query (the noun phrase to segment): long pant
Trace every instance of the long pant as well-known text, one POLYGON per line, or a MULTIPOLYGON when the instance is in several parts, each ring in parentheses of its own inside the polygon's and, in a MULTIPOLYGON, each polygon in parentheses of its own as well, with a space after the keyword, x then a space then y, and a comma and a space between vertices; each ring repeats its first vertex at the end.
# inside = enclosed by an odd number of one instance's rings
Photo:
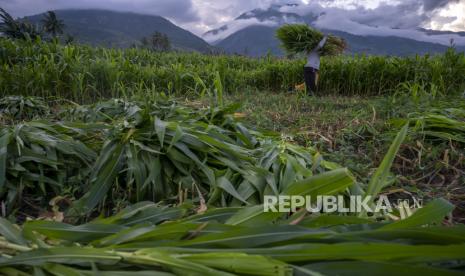
POLYGON ((304 67, 304 78, 307 89, 307 93, 312 94, 316 92, 317 91, 318 71, 317 69, 310 67, 304 67))

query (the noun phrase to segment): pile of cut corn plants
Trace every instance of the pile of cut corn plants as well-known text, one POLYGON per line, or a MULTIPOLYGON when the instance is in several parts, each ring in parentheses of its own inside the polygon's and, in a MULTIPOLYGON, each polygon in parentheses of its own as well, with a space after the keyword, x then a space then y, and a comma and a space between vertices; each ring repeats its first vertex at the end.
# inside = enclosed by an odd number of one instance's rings
POLYGON ((47 104, 41 99, 37 97, 10 96, 9 96, 0 99, 0 122, 4 123, 21 120, 31 119, 48 115, 50 114, 50 110, 47 104))
POLYGON ((236 106, 214 106, 210 108, 196 108, 180 105, 173 101, 161 98, 150 102, 111 100, 88 106, 74 106, 61 110, 51 118, 44 117, 43 120, 19 121, 0 128, 0 192, 4 214, 12 214, 19 211, 28 215, 39 216, 42 211, 41 206, 48 206, 49 201, 58 196, 62 197, 67 216, 91 215, 95 212, 111 212, 128 204, 146 200, 157 202, 177 203, 189 200, 215 206, 236 206, 258 204, 262 203, 264 194, 277 195, 294 182, 338 168, 335 164, 325 161, 317 151, 311 148, 304 148, 283 141, 278 137, 252 130, 241 124, 235 117, 236 106))
POLYGON ((268 213, 258 213, 255 207, 234 207, 211 209, 203 213, 185 216, 185 206, 173 207, 163 207, 147 202, 141 202, 125 209, 114 216, 96 219, 88 223, 76 226, 60 222, 43 220, 27 221, 21 228, 0 217, 0 274, 5 275, 214 275, 397 275, 460 275, 464 274, 465 254, 465 228, 461 225, 446 227, 439 225, 453 207, 446 201, 440 199, 431 202, 408 218, 397 222, 381 223, 364 216, 343 216, 310 214, 300 211, 291 215, 272 216, 268 213))
MULTIPOLYGON (((418 134, 433 140, 452 141, 454 142, 465 143, 465 109, 461 108, 446 108, 444 109, 431 109, 426 112, 416 113, 410 114, 410 123, 418 134)), ((401 119, 400 124, 404 123, 401 119)))
MULTIPOLYGON (((290 54, 309 53, 315 49, 323 38, 324 34, 317 30, 312 28, 305 24, 290 24, 280 27, 276 32, 276 37, 281 41, 281 45, 284 50, 290 54)), ((347 48, 347 44, 342 38, 332 35, 328 35, 326 44, 318 51, 324 56, 332 56, 342 54, 347 48)))
MULTIPOLYGON (((365 198, 378 196, 390 181, 390 169, 398 151, 408 132, 407 125, 398 133, 381 164, 366 185, 359 184, 349 171, 323 159, 317 151, 288 143, 276 136, 248 128, 238 121, 235 106, 215 105, 207 108, 186 106, 161 97, 154 101, 134 101, 112 100, 88 106, 64 107, 50 116, 46 114, 30 121, 13 120, 0 128, 0 188, 3 215, 15 215, 22 225, 18 226, 0 217, 0 273, 4 275, 305 275, 399 274, 454 275, 464 273, 465 231, 464 225, 451 225, 446 218, 455 207, 444 199, 432 200, 423 209, 409 210, 406 215, 397 210, 392 213, 368 214, 363 211, 350 214, 328 214, 312 213, 303 208, 285 212, 264 212, 263 196, 268 195, 320 196, 325 195, 357 195, 365 198), (38 206, 43 209, 37 215, 28 209, 38 206)), ((278 201, 273 207, 282 207, 278 201)))

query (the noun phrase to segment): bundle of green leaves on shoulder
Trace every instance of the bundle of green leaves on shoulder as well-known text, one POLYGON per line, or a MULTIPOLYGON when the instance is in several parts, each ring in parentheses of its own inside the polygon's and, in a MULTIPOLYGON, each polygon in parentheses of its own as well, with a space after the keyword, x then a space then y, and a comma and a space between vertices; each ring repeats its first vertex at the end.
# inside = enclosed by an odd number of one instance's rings
MULTIPOLYGON (((283 49, 290 54, 307 53, 312 51, 324 37, 324 34, 312 28, 305 24, 290 24, 280 27, 276 32, 277 38, 281 41, 283 49)), ((324 56, 330 56, 342 54, 347 47, 346 41, 342 38, 331 35, 328 35, 327 41, 324 47, 320 50, 320 54, 324 56)))

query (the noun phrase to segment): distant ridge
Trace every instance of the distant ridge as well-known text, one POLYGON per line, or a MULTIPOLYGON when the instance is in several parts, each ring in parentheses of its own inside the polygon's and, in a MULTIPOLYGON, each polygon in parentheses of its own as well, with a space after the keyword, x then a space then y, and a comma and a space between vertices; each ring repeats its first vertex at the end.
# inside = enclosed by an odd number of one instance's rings
MULTIPOLYGON (((284 24, 302 23, 312 25, 317 20, 318 16, 310 13, 306 15, 299 15, 295 13, 281 11, 282 5, 273 5, 267 9, 255 9, 244 13, 219 28, 208 31, 203 34, 203 38, 217 46, 224 49, 228 53, 234 53, 243 55, 258 56, 262 56, 271 53, 277 55, 285 55, 279 46, 279 42, 275 37, 275 30, 280 26, 284 24), (249 20, 250 24, 244 27, 244 20, 249 20)), ((340 36, 346 39, 349 45, 349 54, 357 54, 362 53, 374 55, 383 55, 404 56, 442 53, 448 49, 447 45, 416 40, 410 38, 395 36, 359 35, 351 34, 347 32, 326 29, 322 31, 340 36)), ((459 33, 419 29, 417 30, 429 35, 434 35, 455 34, 459 36, 465 36, 465 32, 459 33)), ((465 51, 465 46, 457 46, 457 51, 465 51)))
MULTIPOLYGON (((239 15, 235 20, 255 20, 261 23, 265 22, 269 25, 254 24, 231 33, 233 28, 227 24, 219 28, 205 33, 203 38, 220 35, 225 32, 231 32, 230 34, 214 41, 216 46, 211 45, 203 39, 160 16, 139 14, 130 12, 121 12, 105 10, 89 9, 61 10, 56 11, 58 18, 63 20, 66 26, 65 32, 75 36, 75 42, 99 46, 122 48, 129 47, 139 42, 142 37, 148 36, 157 31, 167 34, 174 48, 180 50, 207 53, 221 49, 230 54, 238 54, 252 56, 263 56, 269 53, 280 56, 284 55, 275 36, 275 30, 281 25, 287 23, 305 23, 310 24, 316 19, 310 16, 302 17, 294 13, 286 13, 278 11, 279 6, 273 6, 268 9, 256 9, 239 15)), ((448 47, 444 45, 414 40, 409 38, 368 35, 369 36, 356 35, 334 30, 322 30, 327 33, 332 33, 345 38, 350 46, 348 54, 354 54, 363 53, 377 55, 388 55, 405 56, 419 54, 433 54, 445 52, 448 47)), ((35 24, 42 20, 43 14, 26 17, 35 24)), ((448 32, 425 30, 420 30, 431 35, 443 34, 448 32)), ((457 46, 458 51, 465 51, 465 46, 457 46)), ((465 36, 464 32, 457 35, 465 36)))
MULTIPOLYGON (((55 11, 59 19, 62 19, 66 25, 65 32, 75 36, 76 42, 109 47, 118 47, 122 48, 129 47, 140 40, 143 36, 148 36, 157 31, 167 34, 174 48, 182 50, 205 52, 209 52, 212 48, 207 42, 188 31, 177 26, 161 16, 139 14, 130 12, 120 12, 104 10, 88 9, 84 10, 59 10, 55 11)), ((33 15, 26 18, 33 22, 39 22, 44 14, 33 15)))
MULTIPOLYGON (((440 53, 446 51, 448 47, 440 44, 436 44, 398 37, 364 36, 353 35, 345 32, 330 30, 322 30, 325 32, 337 35, 347 40, 349 45, 348 54, 358 54, 363 53, 371 55, 381 55, 406 56, 418 54, 422 55, 430 53, 440 53)), ((268 53, 281 56, 285 54, 280 47, 280 43, 275 37, 275 31, 277 27, 273 27, 254 25, 245 28, 236 32, 219 42, 216 46, 224 49, 227 53, 254 56, 262 56, 268 53)), ((464 49, 459 47, 458 51, 464 51, 464 49)))

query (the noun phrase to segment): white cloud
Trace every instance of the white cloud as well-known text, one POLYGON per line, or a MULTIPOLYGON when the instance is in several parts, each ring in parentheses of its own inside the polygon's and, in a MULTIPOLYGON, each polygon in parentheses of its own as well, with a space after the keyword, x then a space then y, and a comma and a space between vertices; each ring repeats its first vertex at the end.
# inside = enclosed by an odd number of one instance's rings
POLYGON ((249 19, 237 20, 233 21, 227 25, 228 27, 227 29, 215 35, 213 34, 207 34, 203 36, 203 39, 210 43, 215 44, 215 42, 219 41, 240 30, 252 25, 271 26, 276 26, 279 24, 275 21, 260 21, 254 18, 249 19))
MULTIPOLYGON (((290 7, 282 8, 283 11, 293 12, 297 12, 302 15, 311 14, 320 16, 314 23, 317 28, 338 30, 358 35, 396 36, 414 39, 416 40, 449 45, 451 37, 460 45, 465 45, 465 37, 453 34, 437 35, 428 35, 423 32, 418 30, 421 27, 426 27, 440 23, 441 28, 434 28, 439 29, 448 30, 443 26, 450 27, 460 25, 460 21, 455 17, 445 17, 443 12, 439 9, 435 9, 431 3, 427 6, 430 11, 425 13, 426 6, 422 1, 412 0, 406 0, 401 4, 380 2, 375 8, 358 7, 357 9, 351 9, 341 8, 335 4, 331 6, 324 7, 317 3, 312 3, 302 7, 290 7)), ((454 3, 445 4, 446 8, 450 6, 465 8, 465 3, 454 3)), ((456 28, 456 31, 464 29, 456 28)))
POLYGON ((188 29, 199 35, 201 35, 209 30, 217 28, 227 23, 232 21, 241 14, 257 8, 267 8, 273 4, 281 4, 290 2, 303 3, 299 0, 294 1, 290 0, 236 0, 232 1, 228 0, 192 0, 192 4, 200 19, 193 24, 184 24, 183 27, 188 29))
POLYGON ((315 25, 320 28, 333 29, 343 31, 353 34, 365 36, 369 35, 388 36, 395 36, 413 39, 416 40, 442 44, 445 45, 449 45, 450 39, 453 38, 458 45, 465 45, 465 37, 453 34, 435 35, 429 35, 416 29, 394 29, 387 26, 377 26, 377 27, 361 24, 353 20, 349 17, 341 16, 336 17, 329 13, 316 20, 315 25))
MULTIPOLYGON (((302 5, 292 11, 301 14, 320 14, 325 12, 326 16, 321 17, 317 23, 323 27, 339 29, 358 34, 372 34, 389 35, 397 33, 407 36, 412 34, 415 39, 428 39, 427 41, 435 41, 439 38, 424 37, 418 32, 399 30, 394 31, 389 28, 412 29, 419 27, 426 27, 441 30, 465 31, 465 0, 237 0, 233 1, 229 0, 0 0, 0 5, 15 16, 22 16, 40 13, 47 10, 73 8, 98 8, 160 15, 166 17, 182 27, 200 35, 211 29, 217 28, 231 21, 242 13, 257 8, 268 8, 271 4, 294 3, 308 3, 308 5, 302 5)), ((229 30, 244 28, 248 24, 259 24, 251 20, 233 24, 229 30)), ((270 21, 263 24, 271 24, 270 21)))
POLYGON ((440 30, 461 31, 465 31, 465 1, 460 3, 453 3, 449 4, 446 8, 440 11, 437 15, 433 17, 430 27, 440 30))

